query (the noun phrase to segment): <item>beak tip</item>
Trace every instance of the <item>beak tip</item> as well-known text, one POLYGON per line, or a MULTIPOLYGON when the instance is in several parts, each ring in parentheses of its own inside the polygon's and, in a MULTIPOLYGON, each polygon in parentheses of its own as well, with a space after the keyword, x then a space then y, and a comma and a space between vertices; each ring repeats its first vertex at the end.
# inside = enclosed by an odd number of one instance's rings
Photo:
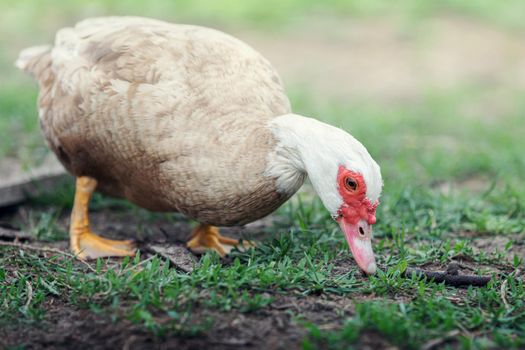
POLYGON ((367 267, 366 271, 365 271, 368 275, 372 275, 376 273, 377 267, 375 262, 371 262, 367 267))

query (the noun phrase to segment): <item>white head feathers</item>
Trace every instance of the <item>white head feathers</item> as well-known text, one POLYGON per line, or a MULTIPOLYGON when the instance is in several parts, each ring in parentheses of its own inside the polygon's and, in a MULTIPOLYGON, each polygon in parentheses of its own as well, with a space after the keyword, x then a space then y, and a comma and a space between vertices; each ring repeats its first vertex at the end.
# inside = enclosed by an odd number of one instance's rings
POLYGON ((275 177, 279 191, 288 192, 297 190, 297 182, 302 183, 305 173, 309 176, 311 183, 329 212, 335 214, 343 202, 338 190, 337 179, 338 168, 342 165, 347 169, 361 174, 367 186, 366 196, 374 204, 379 198, 382 187, 382 180, 379 166, 372 158, 364 146, 347 132, 314 119, 292 114, 287 114, 273 119, 269 126, 278 141, 278 145, 269 156, 266 175, 275 177))

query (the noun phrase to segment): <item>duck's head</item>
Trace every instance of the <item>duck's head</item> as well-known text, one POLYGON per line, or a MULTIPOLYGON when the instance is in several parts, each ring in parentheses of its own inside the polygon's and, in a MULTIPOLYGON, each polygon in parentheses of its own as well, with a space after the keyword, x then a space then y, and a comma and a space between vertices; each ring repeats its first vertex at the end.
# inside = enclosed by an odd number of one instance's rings
POLYGON ((279 142, 278 151, 271 161, 279 166, 274 166, 273 173, 278 176, 277 185, 285 190, 293 186, 298 174, 295 178, 293 173, 306 173, 324 205, 342 229, 354 258, 361 269, 368 274, 375 274, 376 265, 371 243, 372 227, 376 222, 376 212, 382 187, 382 179, 379 167, 362 144, 345 131, 313 119, 290 114, 276 118, 273 128, 279 142))

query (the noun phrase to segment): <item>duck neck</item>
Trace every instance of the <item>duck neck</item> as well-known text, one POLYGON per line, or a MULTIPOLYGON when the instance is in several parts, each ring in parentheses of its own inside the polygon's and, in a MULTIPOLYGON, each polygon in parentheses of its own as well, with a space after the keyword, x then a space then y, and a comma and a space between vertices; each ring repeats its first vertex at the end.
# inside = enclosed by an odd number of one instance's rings
POLYGON ((341 200, 337 195, 336 181, 338 165, 333 149, 337 149, 338 135, 343 131, 318 120, 294 114, 288 114, 274 118, 269 126, 277 140, 277 144, 268 161, 267 174, 276 178, 277 189, 282 192, 295 192, 303 182, 306 176, 308 176, 315 190, 328 210, 332 213, 336 212, 341 204, 341 200))

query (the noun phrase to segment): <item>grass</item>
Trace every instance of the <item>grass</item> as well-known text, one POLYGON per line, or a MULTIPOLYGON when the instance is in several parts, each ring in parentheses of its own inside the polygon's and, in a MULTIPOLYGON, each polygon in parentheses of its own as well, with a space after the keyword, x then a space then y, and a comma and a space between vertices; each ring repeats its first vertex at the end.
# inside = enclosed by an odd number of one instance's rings
MULTIPOLYGON (((376 276, 364 279, 355 268, 347 269, 349 252, 341 233, 317 199, 305 196, 285 204, 276 214, 282 220, 265 229, 273 234, 255 250, 234 253, 226 263, 210 253, 204 256, 191 274, 180 272, 158 257, 148 259, 98 260, 92 270, 66 256, 43 256, 35 252, 0 246, 0 328, 40 325, 53 301, 107 315, 116 321, 126 319, 158 337, 173 335, 188 337, 204 333, 214 326, 212 318, 198 317, 203 310, 252 314, 269 310, 275 300, 284 296, 300 299, 321 297, 336 300, 340 297, 355 307, 336 328, 327 330, 300 311, 292 311, 294 319, 308 331, 302 341, 303 348, 360 348, 367 335, 400 348, 419 348, 438 338, 443 346, 468 349, 525 347, 525 295, 522 272, 525 264, 522 247, 525 228, 525 201, 523 139, 525 133, 523 91, 508 89, 500 101, 506 108, 487 113, 494 102, 490 86, 462 86, 446 91, 430 91, 419 101, 394 105, 357 101, 344 103, 326 98, 322 104, 307 90, 293 88, 290 92, 295 110, 343 127, 363 142, 381 165, 385 184, 375 228, 374 248, 381 270, 376 276), (495 274, 492 282, 484 288, 459 290, 430 282, 400 277, 406 266, 444 266, 455 259, 469 263, 477 274, 495 274), (492 252, 477 249, 477 239, 504 240, 503 248, 492 252)), ((31 160, 45 149, 37 131, 35 99, 37 92, 8 66, 19 48, 49 40, 50 30, 92 14, 129 13, 206 23, 231 23, 277 29, 290 23, 287 13, 299 20, 318 10, 353 16, 386 15, 395 6, 385 1, 340 1, 322 2, 289 0, 255 5, 240 1, 214 2, 126 2, 74 0, 66 3, 51 1, 35 5, 28 1, 4 1, 0 3, 0 32, 14 32, 6 41, 8 50, 0 54, 0 131, 0 154, 31 160)), ((523 23, 518 17, 524 2, 516 1, 497 7, 487 0, 428 2, 405 0, 395 4, 396 11, 408 17, 422 19, 445 11, 463 14, 522 31, 523 23)), ((67 235, 60 221, 72 205, 72 189, 70 185, 34 199, 26 219, 19 224, 38 239, 51 242, 64 240, 67 235)), ((91 210, 133 214, 145 228, 161 220, 176 221, 181 217, 152 214, 123 202, 96 195, 91 210)))
MULTIPOLYGON (((342 235, 319 201, 308 196, 290 202, 276 213, 285 221, 267 229, 275 233, 257 249, 233 254, 231 262, 225 264, 211 254, 204 256, 191 274, 179 272, 158 257, 143 262, 139 257, 118 263, 99 259, 94 272, 64 257, 45 259, 31 252, 3 248, 0 257, 0 322, 5 325, 20 322, 36 323, 45 316, 46 300, 57 298, 72 305, 130 320, 159 337, 176 334, 183 337, 206 332, 213 324, 213 320, 194 318, 200 310, 251 313, 266 309, 278 295, 291 295, 299 299, 309 295, 340 296, 355 300, 356 310, 337 330, 323 331, 314 323, 308 323, 299 312, 293 316, 310 331, 303 341, 303 348, 339 348, 358 345, 364 334, 377 334, 387 343, 404 348, 419 348, 431 340, 442 338, 445 344, 465 349, 498 347, 517 348, 525 346, 525 296, 523 279, 516 276, 518 269, 524 269, 524 256, 510 253, 514 244, 522 244, 525 223, 523 181, 520 176, 525 172, 519 141, 524 132, 522 118, 512 114, 494 123, 461 115, 464 102, 475 103, 481 94, 476 89, 447 96, 431 95, 419 105, 386 110, 364 105, 344 106, 335 102, 322 106, 309 104, 304 92, 296 92, 293 99, 297 109, 308 115, 315 115, 347 128, 367 145, 382 166, 385 182, 375 233, 374 248, 382 271, 376 276, 364 280, 355 268, 340 274, 337 270, 349 254, 342 235), (458 290, 433 283, 402 278, 401 273, 406 266, 445 265, 458 257, 476 266, 475 273, 487 274, 496 269, 495 279, 487 287, 463 291, 458 301, 458 290), (475 250, 471 238, 476 236, 507 237, 505 248, 494 253, 475 250), (444 193, 439 184, 458 183, 472 177, 482 179, 478 191, 460 190, 444 193), (444 134, 453 140, 453 152, 432 141, 444 134), (505 280, 509 308, 505 306, 500 293, 505 280), (372 297, 368 302, 359 299, 363 295, 372 297)), ((53 194, 35 199, 34 210, 26 224, 27 230, 44 240, 64 239, 64 232, 57 224, 57 214, 71 207, 72 189, 71 185, 53 194)), ((159 217, 120 201, 96 195, 92 209, 135 213, 147 226, 155 223, 159 217)))
POLYGON ((37 120, 36 103, 35 103, 37 94, 36 89, 13 84, 0 86, 0 128, 3 132, 0 141, 0 157, 6 156, 17 157, 28 162, 33 159, 39 159, 39 154, 43 153, 43 142, 40 134, 37 120))
MULTIPOLYGON (((511 348, 523 346, 522 335, 512 336, 517 325, 515 321, 523 322, 525 316, 523 312, 516 308, 513 315, 499 303, 500 298, 498 294, 491 293, 490 288, 479 290, 468 289, 469 300, 473 302, 460 305, 456 305, 445 296, 438 293, 432 295, 422 294, 407 303, 392 304, 380 301, 376 302, 362 303, 356 305, 356 315, 345 323, 342 329, 336 332, 322 333, 316 326, 310 326, 310 338, 304 342, 303 346, 308 349, 315 348, 322 344, 323 348, 336 349, 343 348, 357 341, 361 332, 374 331, 385 337, 393 344, 403 348, 414 349, 425 343, 429 339, 446 339, 456 337, 459 329, 463 333, 457 338, 459 347, 466 349, 492 347, 496 344, 502 348, 511 348), (480 330, 490 335, 492 339, 479 335, 480 330), (476 338, 472 335, 471 331, 478 332, 476 338), (480 304, 485 304, 485 308, 480 308, 480 304)), ((523 283, 517 284, 513 276, 508 276, 509 280, 513 287, 522 291, 517 294, 523 298, 523 283)), ((522 300, 516 300, 519 307, 523 307, 522 300)))
MULTIPOLYGON (((0 322, 5 325, 20 322, 36 323, 45 316, 46 300, 57 298, 70 304, 111 315, 117 319, 128 319, 160 337, 170 335, 189 336, 204 332, 214 325, 211 320, 191 318, 203 309, 249 313, 264 309, 279 295, 292 295, 299 298, 309 295, 342 296, 356 299, 356 311, 337 331, 321 331, 316 324, 305 324, 310 333, 303 341, 303 348, 330 347, 334 349, 358 344, 363 334, 377 334, 388 343, 404 348, 418 348, 432 339, 450 337, 443 341, 465 349, 494 347, 517 348, 525 346, 525 292, 522 278, 516 278, 516 269, 524 269, 523 256, 508 253, 525 230, 524 196, 522 175, 525 171, 519 142, 524 128, 521 118, 511 115, 495 124, 483 120, 466 118, 460 114, 465 100, 476 104, 477 90, 459 97, 430 96, 419 105, 385 111, 362 105, 355 108, 332 103, 325 106, 311 106, 296 93, 293 101, 303 114, 315 115, 347 128, 364 141, 382 166, 386 183, 375 231, 374 247, 382 272, 369 279, 362 279, 356 269, 340 274, 334 272, 349 253, 341 234, 318 200, 308 197, 288 203, 276 214, 287 220, 268 229, 277 233, 255 250, 235 253, 230 264, 221 263, 213 254, 206 255, 191 274, 181 273, 157 257, 143 263, 139 257, 119 263, 99 260, 95 272, 62 257, 45 259, 30 252, 2 248, 0 261, 0 322), (431 263, 442 266, 459 256, 477 266, 477 273, 490 273, 496 266, 499 272, 494 282, 481 289, 468 289, 457 302, 457 290, 433 283, 402 278, 399 274, 407 264, 419 266, 431 263), (491 253, 474 251, 469 235, 456 236, 464 231, 489 237, 508 237, 507 250, 491 253), (481 178, 481 188, 475 193, 463 190, 443 193, 438 184, 460 182, 471 177, 481 178), (431 143, 440 134, 454 139, 454 152, 431 143), (507 298, 510 308, 505 307, 500 295, 503 281, 507 281, 507 298), (361 295, 373 296, 371 301, 359 301, 361 295), (434 107, 423 111, 425 105, 434 107)), ((64 239, 65 233, 57 224, 57 215, 71 206, 72 186, 35 200, 35 210, 24 227, 42 240, 64 239)), ((92 210, 112 210, 136 213, 148 226, 160 218, 124 203, 97 195, 92 210)), ((299 323, 302 319, 301 314, 295 314, 299 323)))
POLYGON ((250 3, 240 0, 215 1, 211 0, 179 1, 166 2, 159 0, 146 1, 134 0, 119 1, 113 0, 74 0, 64 3, 57 0, 35 3, 29 0, 18 1, 4 0, 0 4, 6 10, 2 13, 4 26, 20 26, 26 24, 28 29, 35 23, 30 20, 37 19, 41 26, 54 21, 60 22, 86 16, 115 14, 120 15, 138 15, 205 23, 234 23, 238 25, 262 26, 266 29, 285 26, 295 20, 301 20, 313 15, 333 15, 359 17, 395 15, 420 20, 439 14, 448 13, 455 13, 515 29, 523 29, 524 25, 520 15, 525 9, 525 5, 520 0, 507 0, 504 7, 487 0, 476 0, 467 2, 458 0, 449 0, 437 2, 410 0, 401 0, 394 4, 385 0, 374 0, 370 1, 360 0, 331 0, 320 3, 312 0, 270 0, 263 3, 250 3))
MULTIPOLYGON (((98 260, 95 272, 86 270, 84 266, 59 257, 48 259, 24 251, 2 249, 0 266, 9 265, 9 270, 0 267, 0 292, 4 323, 37 321, 44 316, 45 300, 59 298, 75 305, 130 320, 159 336, 170 334, 185 336, 207 331, 214 320, 191 320, 197 310, 205 309, 251 313, 266 308, 278 295, 292 295, 299 298, 309 295, 344 296, 357 299, 355 313, 337 330, 328 332, 320 330, 316 324, 306 324, 310 334, 303 341, 304 348, 339 348, 354 345, 367 333, 378 334, 390 344, 408 348, 418 348, 431 340, 446 337, 443 341, 463 348, 510 347, 518 348, 525 345, 525 296, 523 280, 515 275, 524 265, 523 256, 511 253, 514 244, 522 244, 523 236, 515 236, 525 231, 524 196, 519 177, 525 169, 519 158, 523 143, 519 141, 524 129, 519 117, 510 116, 495 125, 478 119, 458 118, 462 106, 454 93, 451 99, 429 96, 429 104, 438 99, 430 113, 431 127, 419 120, 421 109, 403 109, 380 113, 368 107, 353 108, 332 103, 314 108, 296 97, 295 102, 304 113, 325 116, 342 125, 352 114, 367 118, 367 125, 353 125, 353 133, 383 142, 366 142, 372 153, 378 156, 385 178, 385 189, 376 224, 374 247, 382 272, 369 279, 363 279, 355 269, 336 274, 336 269, 348 254, 348 249, 338 229, 317 199, 293 200, 276 213, 285 221, 268 229, 276 233, 255 250, 234 253, 230 263, 223 264, 212 254, 204 256, 192 274, 179 272, 157 257, 143 262, 139 257, 119 263, 98 260), (429 282, 402 278, 400 274, 407 265, 418 266, 429 264, 445 265, 458 257, 476 266, 476 273, 498 273, 487 287, 467 290, 458 297, 458 290, 429 282), (502 251, 488 252, 473 250, 471 235, 456 235, 462 231, 488 237, 508 237, 507 245, 502 251), (437 183, 462 181, 466 177, 479 177, 486 180, 477 192, 459 190, 444 194, 437 183), (428 136, 442 132, 454 139, 455 152, 428 145, 428 136), (507 308, 502 300, 501 290, 504 280, 506 285, 507 308), (361 295, 373 296, 372 301, 359 301, 361 295), (28 285, 31 285, 33 296, 28 304, 28 285), (466 146, 475 142, 477 152, 466 146), (426 152, 413 152, 424 147, 426 152), (411 144, 405 141, 412 134, 411 144), (379 136, 389 130, 386 137, 379 136)), ((55 226, 58 210, 70 208, 71 188, 36 199, 33 216, 27 224, 30 232, 43 239, 63 238, 63 231, 55 226), (42 204, 55 209, 42 211, 42 204)), ((96 195, 93 210, 110 209, 139 215, 147 226, 159 217, 123 203, 96 195)), ((475 103, 476 91, 469 96, 475 103)))
MULTIPOLYGON (((505 252, 479 255, 469 247, 468 241, 455 239, 448 231, 457 229, 455 224, 427 234, 417 234, 418 220, 406 220, 403 232, 410 233, 410 239, 396 230, 386 231, 385 227, 397 224, 397 219, 384 216, 374 245, 383 271, 367 280, 361 278, 355 269, 339 275, 333 272, 341 258, 348 255, 346 244, 332 221, 319 210, 319 201, 312 203, 298 201, 283 207, 279 214, 290 219, 282 228, 274 227, 279 233, 255 250, 234 253, 231 263, 223 264, 213 253, 204 256, 191 274, 179 272, 157 257, 142 262, 140 256, 117 263, 99 260, 94 271, 86 270, 85 266, 63 257, 46 259, 27 251, 3 249, 1 266, 9 266, 9 270, 0 267, 1 322, 5 324, 15 322, 36 322, 44 316, 44 302, 50 298, 59 298, 73 305, 129 319, 157 335, 176 334, 187 336, 205 331, 211 324, 205 320, 190 321, 193 312, 202 308, 224 311, 253 312, 266 308, 279 293, 300 296, 317 295, 375 296, 372 301, 357 301, 355 314, 336 332, 321 332, 315 324, 307 324, 310 334, 304 341, 304 348, 330 347, 335 349, 354 344, 364 332, 377 332, 392 344, 406 348, 417 348, 429 340, 451 334, 462 348, 494 346, 520 348, 525 336, 525 291, 522 279, 515 278, 515 269, 523 266, 523 257, 508 257, 505 252), (400 274, 407 264, 416 265, 448 261, 458 255, 484 266, 498 265, 502 270, 497 279, 484 288, 469 288, 458 302, 456 289, 433 283, 402 278, 400 274), (501 285, 507 279, 509 309, 503 304, 500 293, 501 285), (392 302, 400 297, 401 302, 392 302)), ((456 208, 442 199, 433 206, 446 216, 456 214, 456 208)), ((397 205, 394 210, 400 214, 407 208, 397 205)), ((469 222, 466 216, 460 216, 459 225, 469 222)))

